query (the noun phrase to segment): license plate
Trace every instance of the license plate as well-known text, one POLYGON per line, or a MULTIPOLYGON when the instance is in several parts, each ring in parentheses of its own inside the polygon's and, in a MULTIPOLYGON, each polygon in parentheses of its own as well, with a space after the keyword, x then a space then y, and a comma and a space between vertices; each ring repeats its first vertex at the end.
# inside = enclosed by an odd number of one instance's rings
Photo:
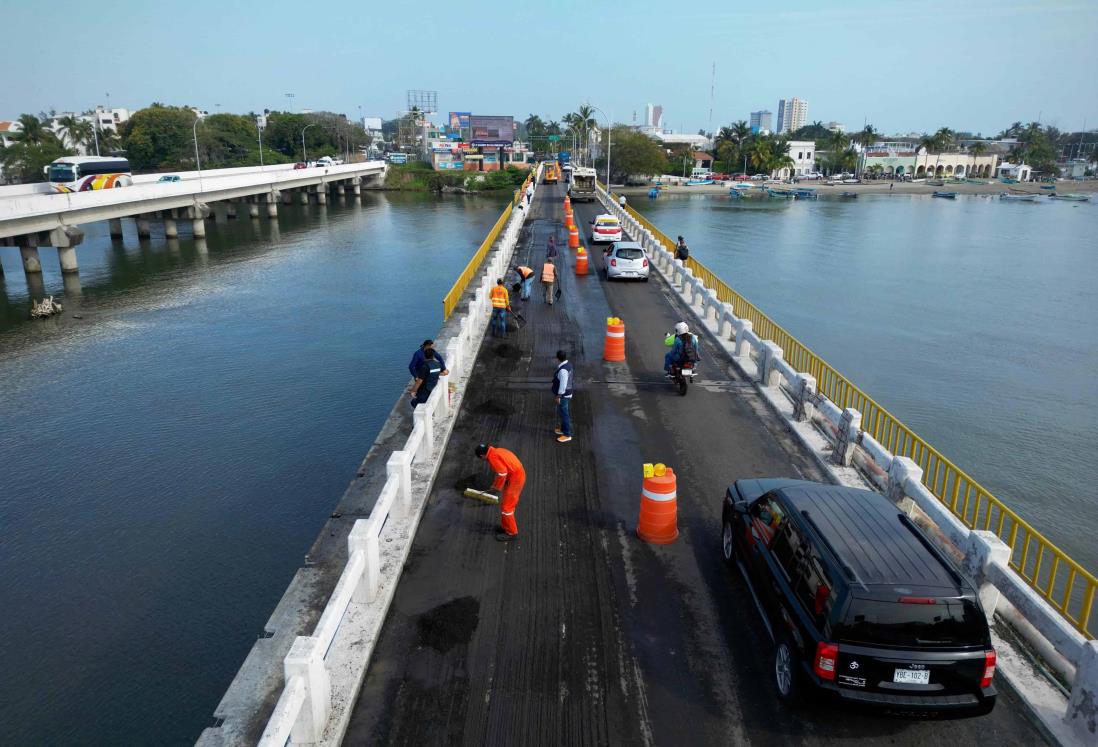
POLYGON ((929 670, 920 670, 896 669, 894 673, 894 683, 915 684, 929 684, 929 670))

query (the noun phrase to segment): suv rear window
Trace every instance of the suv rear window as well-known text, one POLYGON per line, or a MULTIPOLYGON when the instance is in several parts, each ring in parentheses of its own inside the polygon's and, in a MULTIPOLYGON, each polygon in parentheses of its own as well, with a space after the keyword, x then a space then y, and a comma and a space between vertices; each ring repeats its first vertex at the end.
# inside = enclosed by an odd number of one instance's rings
POLYGON ((888 600, 853 598, 843 621, 835 633, 836 639, 843 642, 902 647, 952 647, 960 645, 976 646, 985 644, 987 639, 986 619, 976 604, 971 600, 934 598, 933 603, 912 603, 888 600))
POLYGON ((644 253, 641 249, 633 248, 619 248, 616 253, 617 257, 624 259, 628 259, 633 260, 642 258, 644 253))

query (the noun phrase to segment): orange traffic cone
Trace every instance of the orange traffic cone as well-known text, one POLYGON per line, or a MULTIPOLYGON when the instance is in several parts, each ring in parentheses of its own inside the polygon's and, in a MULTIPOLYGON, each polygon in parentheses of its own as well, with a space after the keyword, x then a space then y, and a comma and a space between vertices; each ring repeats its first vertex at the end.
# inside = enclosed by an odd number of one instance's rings
POLYGON ((575 275, 584 275, 588 274, 588 256, 584 247, 580 246, 577 251, 575 263, 575 275))
POLYGON ((568 229, 569 232, 568 247, 572 249, 577 249, 579 246, 579 234, 577 226, 573 223, 570 223, 568 229))
POLYGON ((572 211, 570 198, 566 195, 563 202, 564 212, 569 213, 572 211))
POLYGON ((678 538, 677 519, 677 484, 676 477, 672 469, 661 464, 645 464, 637 535, 644 541, 655 544, 671 544, 678 538))
POLYGON ((604 361, 616 362, 625 360, 625 327, 624 323, 620 318, 614 317, 607 318, 607 327, 604 345, 604 361))

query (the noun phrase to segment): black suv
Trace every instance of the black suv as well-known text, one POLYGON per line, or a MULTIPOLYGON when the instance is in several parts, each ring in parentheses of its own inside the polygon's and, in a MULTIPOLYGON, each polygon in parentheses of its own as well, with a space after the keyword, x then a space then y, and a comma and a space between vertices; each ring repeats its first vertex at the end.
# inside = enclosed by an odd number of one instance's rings
POLYGON ((987 621, 974 588, 903 512, 879 493, 839 486, 787 479, 741 479, 728 488, 723 505, 722 551, 727 564, 739 566, 774 642, 774 678, 780 698, 795 701, 804 685, 811 685, 822 694, 849 702, 912 714, 971 716, 991 712, 997 695, 992 682, 997 658, 991 644, 987 621))

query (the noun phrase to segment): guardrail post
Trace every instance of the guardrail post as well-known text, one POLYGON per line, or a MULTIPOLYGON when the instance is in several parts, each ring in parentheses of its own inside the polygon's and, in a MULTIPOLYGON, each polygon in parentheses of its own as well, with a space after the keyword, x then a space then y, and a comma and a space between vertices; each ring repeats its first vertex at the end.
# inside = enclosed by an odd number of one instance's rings
POLYGON ((860 412, 852 408, 845 408, 842 414, 838 430, 838 436, 833 455, 833 461, 840 466, 848 466, 852 464, 853 456, 857 441, 862 416, 860 412))
POLYGON ((968 536, 968 542, 962 563, 962 569, 974 582, 978 590, 980 601, 990 624, 999 600, 1000 593, 990 580, 988 570, 992 564, 999 564, 1005 571, 1008 567, 1012 549, 992 532, 983 530, 972 530, 968 536))
POLYGON ((319 641, 313 637, 297 636, 284 660, 284 681, 289 682, 295 677, 302 677, 306 694, 304 703, 291 731, 291 743, 310 744, 320 742, 328 719, 330 708, 330 679, 323 662, 324 652, 320 650, 319 641))
POLYGON ((1081 744, 1094 743, 1098 732, 1098 640, 1089 640, 1084 643, 1076 664, 1076 673, 1064 719, 1067 724, 1079 738, 1081 744))
POLYGON ((380 579, 380 552, 379 537, 370 527, 370 521, 363 519, 358 519, 355 523, 348 537, 348 558, 352 557, 355 552, 362 552, 365 560, 361 577, 357 580, 352 593, 352 601, 358 604, 367 604, 375 598, 379 587, 380 579))
MULTIPOLYGON (((886 495, 895 505, 900 503, 911 493, 910 482, 917 484, 921 482, 923 475, 923 470, 910 458, 894 455, 887 469, 888 481, 886 495)), ((845 411, 843 417, 845 421, 845 411)))
POLYGON ((447 379, 453 381, 460 377, 461 373, 463 344, 462 343, 462 333, 467 322, 467 318, 460 318, 458 326, 458 335, 450 339, 446 346, 446 350, 445 359, 447 363, 447 367, 450 373, 447 379))
POLYGON ((433 420, 427 406, 416 407, 413 418, 415 423, 422 426, 423 438, 414 460, 420 463, 428 461, 432 458, 433 452, 433 439, 434 435, 433 420))
POLYGON ((734 356, 741 357, 750 355, 750 349, 746 334, 753 330, 753 324, 750 320, 744 319, 737 319, 733 321, 733 327, 735 331, 735 341, 734 356))
POLYGON ((794 406, 794 418, 799 422, 811 422, 815 413, 815 401, 817 389, 817 382, 815 378, 806 374, 800 374, 800 381, 794 406))
POLYGON ((438 417, 445 418, 449 412, 449 375, 445 376, 440 376, 435 388, 430 395, 437 398, 437 405, 435 405, 438 417))
POLYGON ((411 479, 411 460, 408 452, 401 450, 392 452, 386 464, 387 477, 396 477, 397 482, 397 488, 396 503, 406 515, 410 510, 412 502, 411 479))
POLYGON ((781 379, 781 375, 775 363, 783 358, 783 349, 771 340, 764 340, 759 348, 761 354, 758 369, 760 383, 766 387, 779 387, 781 379))
POLYGON ((704 305, 704 320, 708 323, 711 319, 719 329, 720 320, 721 307, 715 289, 706 288, 703 301, 704 305))

